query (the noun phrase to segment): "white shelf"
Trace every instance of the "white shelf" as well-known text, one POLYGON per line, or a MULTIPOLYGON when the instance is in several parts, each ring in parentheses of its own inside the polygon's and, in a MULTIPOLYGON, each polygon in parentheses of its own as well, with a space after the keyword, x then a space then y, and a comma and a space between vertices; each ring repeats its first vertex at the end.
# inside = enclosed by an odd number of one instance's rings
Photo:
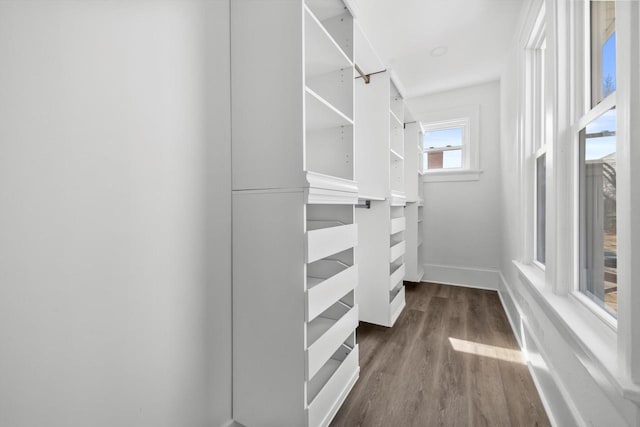
POLYGON ((389 289, 390 291, 397 287, 397 286, 403 279, 406 273, 406 268, 404 263, 397 267, 392 271, 391 271, 389 279, 389 289))
POLYGON ((311 290, 321 283, 330 279, 350 268, 350 266, 339 260, 327 259, 323 259, 309 265, 307 269, 307 290, 311 290))
POLYGON ((344 126, 353 126, 352 120, 308 87, 305 87, 306 129, 311 131, 316 130, 344 126))
POLYGON ((356 330, 358 323, 358 306, 350 307, 343 303, 338 301, 317 318, 312 321, 307 323, 307 378, 312 378, 331 356, 340 346, 356 330))
POLYGON ((312 321, 308 323, 307 334, 307 338, 310 342, 309 347, 314 343, 334 325, 336 324, 337 320, 335 319, 330 319, 322 317, 319 317, 312 321))
POLYGON ((307 230, 312 231, 324 229, 334 227, 340 227, 346 225, 346 224, 340 221, 332 220, 324 221, 326 220, 307 220, 307 230))
POLYGON ((402 156, 393 149, 390 149, 391 157, 392 160, 396 161, 400 161, 404 160, 404 157, 402 156))
POLYGON ((308 276, 307 279, 307 287, 310 289, 312 289, 321 283, 327 280, 328 279, 308 276))
POLYGON ((395 120, 400 127, 404 127, 404 124, 392 110, 390 110, 390 114, 393 119, 395 119, 395 120))
POLYGON ((305 4, 305 72, 308 77, 315 76, 337 70, 347 68, 353 68, 353 63, 325 28, 324 26, 311 10, 305 4))
POLYGON ((358 195, 358 200, 360 201, 364 201, 368 200, 373 201, 383 201, 387 199, 383 196, 372 196, 361 194, 358 195))
POLYGON ((390 251, 390 255, 389 262, 394 262, 404 254, 406 250, 406 244, 404 240, 403 240, 391 246, 390 251))
POLYGON ((392 325, 396 321, 405 305, 405 289, 402 285, 397 293, 392 299, 390 304, 391 320, 392 325))
POLYGON ((358 378, 359 372, 358 362, 359 356, 358 345, 351 349, 343 345, 323 366, 307 385, 308 419, 308 426, 328 426, 330 422, 358 378))
POLYGON ((356 204, 358 200, 358 187, 355 181, 315 172, 307 171, 305 176, 307 187, 305 191, 306 198, 305 202, 308 204, 356 204))
POLYGON ((406 196, 404 192, 400 192, 398 191, 392 190, 391 195, 391 206, 405 206, 406 204, 406 196))
POLYGON ((397 117, 392 113, 390 113, 390 149, 398 153, 401 158, 404 158, 404 132, 403 125, 397 121, 397 117))
POLYGON ((390 110, 396 117, 400 123, 403 123, 404 117, 404 107, 403 100, 398 91, 393 81, 391 81, 390 88, 390 110))
POLYGON ((339 16, 346 12, 346 7, 344 3, 340 0, 306 0, 305 2, 307 6, 314 14, 317 18, 321 21, 339 16))
POLYGON ((306 262, 309 263, 322 259, 356 246, 357 242, 357 227, 355 224, 339 225, 317 228, 312 228, 323 225, 310 221, 306 224, 308 228, 306 242, 307 246, 306 255, 306 262))
POLYGON ((320 260, 307 266, 307 321, 313 320, 337 301, 342 298, 354 289, 358 283, 358 269, 357 265, 349 266, 337 260, 320 260))
POLYGON ((401 218, 395 218, 391 219, 390 230, 390 234, 392 235, 400 232, 405 230, 406 228, 406 221, 404 217, 399 217, 401 218))
POLYGON ((322 389, 327 382, 340 366, 342 362, 338 360, 334 359, 329 359, 323 366, 309 383, 308 390, 308 395, 311 401, 315 398, 322 389))

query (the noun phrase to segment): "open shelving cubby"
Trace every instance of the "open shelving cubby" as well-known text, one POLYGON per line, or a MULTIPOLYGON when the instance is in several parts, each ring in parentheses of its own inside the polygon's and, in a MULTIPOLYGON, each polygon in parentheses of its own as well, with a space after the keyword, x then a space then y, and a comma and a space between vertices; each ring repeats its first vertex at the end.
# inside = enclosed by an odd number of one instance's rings
POLYGON ((284 2, 273 0, 233 0, 231 18, 232 48, 233 216, 234 315, 233 348, 233 416, 242 425, 291 425, 311 427, 328 426, 359 376, 358 348, 356 337, 359 307, 354 298, 359 276, 355 253, 358 237, 354 206, 358 199, 358 187, 355 179, 353 17, 341 0, 296 0, 284 2), (246 64, 267 64, 257 77, 246 64))
POLYGON ((305 123, 304 149, 309 202, 314 204, 314 199, 323 199, 332 194, 341 198, 350 197, 354 204, 357 198, 357 188, 354 178, 354 78, 353 55, 353 19, 341 1, 324 1, 310 0, 304 5, 305 51, 304 71, 305 89, 304 93, 305 101, 304 119, 305 123))

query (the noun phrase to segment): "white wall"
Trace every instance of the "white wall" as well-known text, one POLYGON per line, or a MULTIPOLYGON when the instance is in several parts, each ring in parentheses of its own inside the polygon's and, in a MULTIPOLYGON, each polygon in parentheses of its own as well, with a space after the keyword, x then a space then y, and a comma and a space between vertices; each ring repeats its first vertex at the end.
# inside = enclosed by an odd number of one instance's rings
MULTIPOLYGON (((624 399, 620 391, 606 377, 577 337, 569 331, 563 319, 571 317, 571 311, 558 312, 549 306, 548 300, 557 301, 568 298, 556 295, 548 289, 539 290, 520 275, 512 261, 523 259, 524 223, 520 191, 520 159, 519 146, 522 135, 518 124, 520 120, 519 110, 522 100, 524 51, 522 45, 528 34, 525 30, 522 35, 514 39, 501 80, 501 206, 502 218, 501 222, 502 254, 500 262, 501 278, 501 297, 518 338, 528 354, 532 371, 550 416, 557 426, 585 425, 596 426, 640 425, 640 409, 629 400, 624 399)), ((551 0, 533 0, 523 10, 520 28, 532 24, 543 1, 546 6, 547 49, 552 49, 547 57, 555 61, 566 61, 563 55, 557 56, 555 49, 558 25, 562 33, 566 30, 565 24, 556 22, 556 14, 568 2, 551 0)), ((555 105, 566 105, 563 91, 568 90, 567 85, 561 85, 553 99, 555 105)), ((559 123, 555 143, 564 144, 562 136, 567 134, 559 123)), ((554 73, 545 80, 552 91, 556 77, 554 73)), ((547 262, 552 245, 559 246, 557 242, 547 240, 547 262)), ((585 321, 584 334, 592 333, 585 321)), ((552 190, 548 184, 548 199, 552 190)), ((573 79, 575 75, 568 73, 569 78, 573 79)))
POLYGON ((406 104, 417 121, 429 114, 465 106, 479 105, 479 124, 478 141, 471 141, 479 145, 481 175, 478 181, 450 182, 429 182, 424 184, 424 249, 422 261, 425 265, 425 281, 448 282, 473 286, 497 287, 496 270, 499 266, 501 249, 500 190, 500 84, 497 81, 406 100, 406 104))
POLYGON ((0 426, 218 426, 231 418, 230 213, 229 61, 228 0, 194 1, 114 1, 92 2, 60 1, 0 1, 0 255, 0 426))

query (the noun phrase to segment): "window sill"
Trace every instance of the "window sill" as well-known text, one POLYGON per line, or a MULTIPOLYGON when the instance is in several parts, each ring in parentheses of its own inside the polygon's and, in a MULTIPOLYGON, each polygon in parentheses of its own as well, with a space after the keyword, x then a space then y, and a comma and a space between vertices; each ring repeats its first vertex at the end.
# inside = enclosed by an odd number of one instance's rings
POLYGON ((569 344, 573 347, 578 347, 581 351, 576 356, 594 379, 603 389, 614 387, 623 398, 640 404, 640 386, 623 377, 619 371, 617 356, 617 334, 606 322, 593 312, 581 301, 574 295, 563 296, 554 294, 545 284, 545 276, 543 271, 535 266, 513 261, 519 273, 523 283, 528 286, 538 303, 569 344))
POLYGON ((450 182, 473 181, 478 181, 484 170, 472 169, 451 169, 445 170, 427 171, 423 173, 423 182, 427 183, 430 182, 450 182))

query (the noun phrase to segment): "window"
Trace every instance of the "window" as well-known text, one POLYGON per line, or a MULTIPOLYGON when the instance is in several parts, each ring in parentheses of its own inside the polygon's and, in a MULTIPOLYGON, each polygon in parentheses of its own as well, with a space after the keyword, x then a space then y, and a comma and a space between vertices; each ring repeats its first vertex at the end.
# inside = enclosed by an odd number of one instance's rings
POLYGON ((423 132, 422 141, 423 159, 423 182, 474 181, 479 180, 482 172, 479 168, 479 152, 478 139, 479 117, 479 105, 465 105, 444 110, 431 112, 417 119, 423 132))
POLYGON ((591 106, 594 107, 606 97, 615 91, 616 87, 616 44, 615 21, 615 2, 609 1, 592 1, 590 4, 590 32, 591 74, 591 106))
POLYGON ((527 162, 526 175, 522 181, 526 187, 524 191, 529 201, 527 218, 530 218, 526 231, 528 235, 526 253, 532 255, 525 257, 544 270, 546 259, 546 225, 547 169, 546 118, 545 85, 546 80, 545 69, 546 35, 545 28, 545 9, 543 4, 540 9, 525 46, 526 64, 526 94, 530 100, 525 106, 526 116, 527 145, 524 153, 527 162))
POLYGON ((462 159, 463 153, 464 127, 458 126, 446 128, 433 128, 424 132, 423 141, 423 146, 425 147, 424 158, 425 170, 444 169, 457 169, 462 168, 463 163, 462 159))
POLYGON ((536 207, 535 212, 536 216, 535 227, 535 260, 544 266, 546 259, 546 152, 537 157, 536 160, 536 207))
POLYGON ((617 242, 616 207, 616 109, 612 108, 588 124, 579 134, 580 190, 580 259, 581 263, 580 290, 614 316, 617 311, 617 242))
POLYGON ((617 317, 617 224, 616 201, 616 143, 617 123, 615 93, 616 89, 616 55, 615 2, 603 1, 591 1, 589 9, 589 45, 586 50, 590 57, 589 75, 590 83, 590 107, 579 121, 577 138, 578 144, 578 222, 579 226, 578 241, 578 290, 613 316, 617 317))
POLYGON ((545 110, 545 56, 546 40, 544 40, 543 28, 535 41, 535 47, 532 51, 533 83, 534 98, 533 125, 533 145, 536 149, 535 156, 535 217, 534 244, 535 260, 543 266, 546 260, 546 169, 545 110))

